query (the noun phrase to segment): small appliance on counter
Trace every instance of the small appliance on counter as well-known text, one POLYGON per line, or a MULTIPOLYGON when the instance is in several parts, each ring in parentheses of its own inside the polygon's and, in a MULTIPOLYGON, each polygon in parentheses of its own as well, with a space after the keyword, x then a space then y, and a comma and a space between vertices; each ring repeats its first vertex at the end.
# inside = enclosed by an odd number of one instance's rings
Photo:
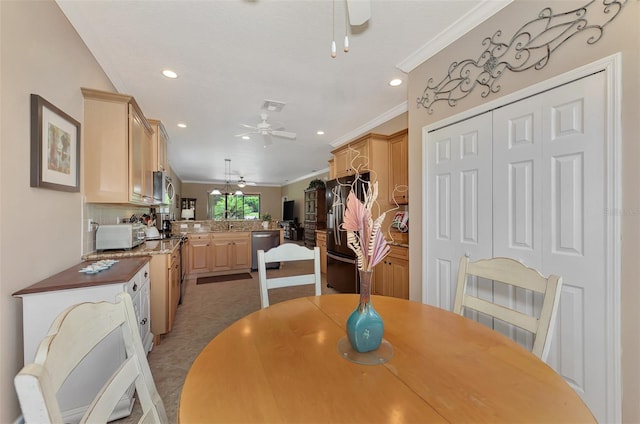
POLYGON ((96 250, 123 249, 131 249, 143 243, 146 237, 145 230, 146 226, 141 223, 123 223, 125 224, 100 225, 96 232, 96 250))

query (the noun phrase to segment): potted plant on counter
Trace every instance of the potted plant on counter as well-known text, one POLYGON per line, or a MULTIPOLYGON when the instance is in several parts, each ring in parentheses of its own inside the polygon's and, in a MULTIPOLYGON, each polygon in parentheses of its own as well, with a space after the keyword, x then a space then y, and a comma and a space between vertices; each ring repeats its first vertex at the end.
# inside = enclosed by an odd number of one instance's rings
POLYGON ((262 225, 264 229, 268 229, 269 227, 270 222, 272 218, 272 217, 268 212, 262 215, 262 225))

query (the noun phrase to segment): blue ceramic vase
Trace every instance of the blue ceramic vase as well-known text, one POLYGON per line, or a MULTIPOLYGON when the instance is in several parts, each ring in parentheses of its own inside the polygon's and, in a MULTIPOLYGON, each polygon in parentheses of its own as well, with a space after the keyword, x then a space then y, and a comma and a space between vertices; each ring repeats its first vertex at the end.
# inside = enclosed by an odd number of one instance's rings
POLYGON ((384 325, 381 317, 375 310, 371 304, 370 297, 371 284, 373 271, 359 271, 360 279, 360 301, 358 306, 350 315, 347 321, 347 331, 349 342, 354 350, 361 353, 369 352, 378 349, 382 340, 384 329, 384 325))

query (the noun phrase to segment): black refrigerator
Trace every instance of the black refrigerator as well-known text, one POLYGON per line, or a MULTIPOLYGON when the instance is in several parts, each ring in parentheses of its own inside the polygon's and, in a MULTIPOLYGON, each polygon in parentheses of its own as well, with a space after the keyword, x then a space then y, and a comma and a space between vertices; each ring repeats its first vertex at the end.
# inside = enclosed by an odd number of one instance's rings
POLYGON ((327 181, 326 186, 327 226, 327 285, 342 293, 359 293, 359 285, 355 254, 347 245, 347 234, 341 227, 346 207, 347 197, 354 187, 358 198, 362 200, 364 192, 369 181, 369 173, 359 174, 359 181, 354 185, 355 176, 349 176, 327 181))

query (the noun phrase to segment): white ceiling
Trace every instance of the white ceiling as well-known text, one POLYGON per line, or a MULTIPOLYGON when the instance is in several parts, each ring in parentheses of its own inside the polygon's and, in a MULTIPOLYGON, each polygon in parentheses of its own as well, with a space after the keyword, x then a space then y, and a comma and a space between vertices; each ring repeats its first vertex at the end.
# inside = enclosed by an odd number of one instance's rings
POLYGON ((344 0, 335 0, 335 37, 338 47, 337 58, 330 58, 333 1, 329 0, 205 0, 121 1, 56 0, 119 92, 134 96, 147 117, 162 120, 169 134, 169 160, 174 171, 184 182, 217 182, 225 180, 225 158, 231 159, 232 181, 241 176, 260 185, 281 185, 326 169, 331 149, 416 106, 412 98, 407 103, 406 72, 510 2, 501 0, 371 0, 371 20, 364 25, 349 28, 350 52, 342 52, 346 16, 344 0), (296 141, 273 137, 273 144, 265 149, 259 135, 247 142, 233 135, 247 131, 241 124, 256 125, 260 120, 260 109, 265 99, 287 103, 282 112, 270 112, 268 121, 298 135, 296 141), (179 79, 170 80, 160 74, 167 67, 179 73, 179 79), (394 88, 386 84, 393 78, 402 78, 405 84, 394 88), (181 121, 189 126, 184 129, 176 127, 181 121), (315 134, 320 128, 326 135, 315 134))

